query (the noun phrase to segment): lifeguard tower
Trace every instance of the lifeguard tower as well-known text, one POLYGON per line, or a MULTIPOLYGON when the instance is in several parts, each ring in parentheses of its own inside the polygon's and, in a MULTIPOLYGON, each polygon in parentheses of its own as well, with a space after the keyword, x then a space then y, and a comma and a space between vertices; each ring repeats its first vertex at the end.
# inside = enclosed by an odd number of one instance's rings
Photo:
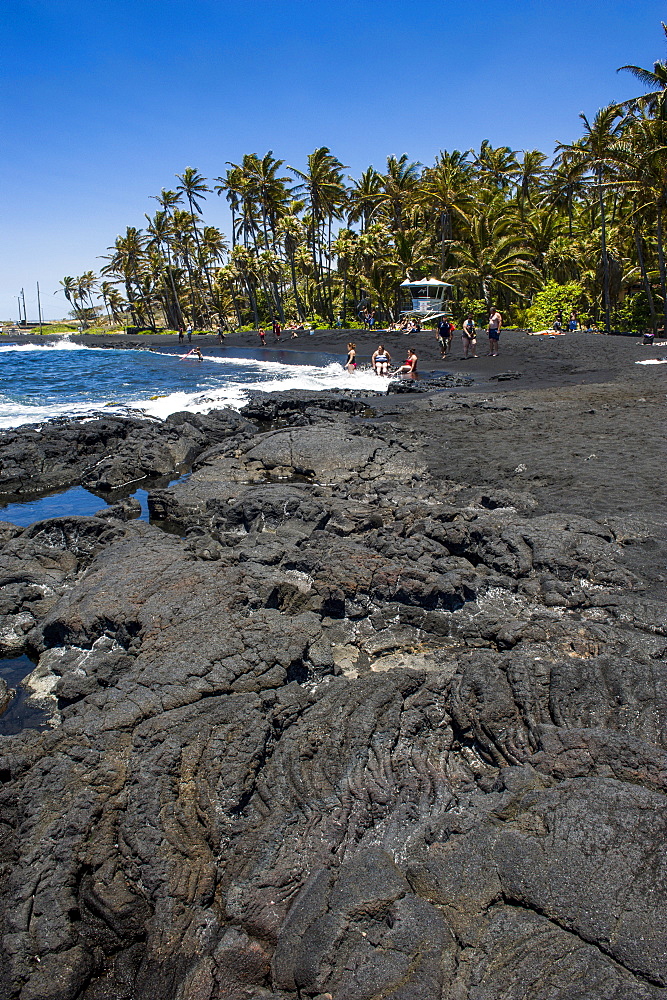
POLYGON ((412 302, 412 309, 402 310, 401 315, 417 318, 424 322, 438 319, 443 316, 449 316, 451 312, 449 306, 449 291, 453 286, 445 282, 430 277, 419 281, 407 279, 401 283, 400 288, 410 294, 412 302))

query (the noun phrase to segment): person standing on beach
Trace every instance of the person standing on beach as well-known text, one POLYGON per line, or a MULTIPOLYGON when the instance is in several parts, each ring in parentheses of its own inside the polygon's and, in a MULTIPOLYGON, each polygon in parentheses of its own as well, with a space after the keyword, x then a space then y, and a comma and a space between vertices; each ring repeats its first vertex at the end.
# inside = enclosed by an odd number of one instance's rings
POLYGON ((493 357, 497 357, 499 352, 499 340, 502 323, 502 315, 495 306, 491 306, 488 329, 489 345, 489 356, 493 357))
POLYGON ((274 337, 276 341, 280 341, 281 334, 282 330, 281 326, 278 320, 274 318, 273 325, 273 331, 274 337))
POLYGON ((446 317, 442 316, 437 322, 436 335, 436 339, 440 345, 442 359, 446 357, 449 332, 449 323, 446 317))
POLYGON ((476 358, 476 327, 473 315, 469 313, 466 318, 463 324, 462 343, 464 355, 464 359, 472 358, 476 358))
POLYGON ((356 347, 355 343, 349 342, 347 346, 348 352, 345 367, 349 373, 353 373, 356 369, 357 366, 356 361, 356 347))
POLYGON ((178 339, 179 345, 183 343, 184 339, 184 331, 182 327, 179 327, 178 332, 178 339))
POLYGON ((261 345, 265 347, 266 345, 265 332, 263 328, 258 329, 259 338, 260 336, 261 345))
POLYGON ((191 324, 189 323, 186 329, 187 337, 189 343, 191 343, 193 329, 191 324))

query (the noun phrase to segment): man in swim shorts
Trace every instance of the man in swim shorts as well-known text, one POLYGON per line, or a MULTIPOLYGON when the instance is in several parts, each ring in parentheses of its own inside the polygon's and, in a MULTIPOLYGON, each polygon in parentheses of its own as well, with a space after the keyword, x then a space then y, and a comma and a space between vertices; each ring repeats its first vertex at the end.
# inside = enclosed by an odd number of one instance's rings
POLYGON ((502 316, 495 306, 491 307, 488 330, 489 342, 489 356, 494 357, 498 357, 499 341, 500 333, 502 325, 502 316))

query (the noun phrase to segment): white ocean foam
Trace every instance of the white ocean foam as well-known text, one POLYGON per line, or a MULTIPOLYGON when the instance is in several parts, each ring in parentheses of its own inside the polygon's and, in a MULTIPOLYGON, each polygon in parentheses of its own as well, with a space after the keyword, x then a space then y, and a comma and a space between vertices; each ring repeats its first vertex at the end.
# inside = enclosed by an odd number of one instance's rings
MULTIPOLYGON (((0 401, 0 429, 9 429, 20 425, 42 423, 58 417, 65 417, 84 416, 91 413, 93 409, 98 410, 105 405, 103 401, 99 402, 94 408, 88 403, 79 403, 69 402, 61 404, 47 403, 42 405, 0 401)), ((123 410, 127 407, 119 406, 117 410, 123 410)))
POLYGON ((0 346, 0 353, 27 353, 40 352, 63 351, 87 351, 95 349, 75 343, 67 339, 63 338, 62 340, 40 344, 29 343, 23 344, 9 344, 0 346))
POLYGON ((249 361, 245 359, 207 358, 206 360, 260 369, 268 373, 275 372, 276 377, 252 382, 230 379, 217 387, 190 393, 181 391, 167 394, 156 399, 146 399, 135 401, 132 406, 150 415, 164 419, 171 413, 181 411, 205 413, 221 407, 239 408, 247 402, 250 393, 255 391, 266 392, 294 390, 306 390, 321 391, 334 388, 347 388, 365 391, 381 389, 387 384, 371 372, 357 372, 350 374, 336 362, 323 367, 290 365, 275 362, 249 361))

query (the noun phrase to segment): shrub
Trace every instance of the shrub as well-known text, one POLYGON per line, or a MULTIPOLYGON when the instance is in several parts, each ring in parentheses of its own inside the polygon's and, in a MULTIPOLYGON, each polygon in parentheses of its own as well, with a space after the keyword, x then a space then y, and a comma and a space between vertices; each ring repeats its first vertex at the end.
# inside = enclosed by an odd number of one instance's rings
POLYGON ((621 332, 642 332, 651 328, 651 320, 648 300, 645 292, 641 291, 635 294, 626 296, 615 312, 615 325, 621 332))
POLYGON ((558 311, 562 310, 564 320, 567 324, 571 310, 581 311, 586 305, 584 288, 577 282, 573 281, 562 284, 553 281, 549 281, 542 290, 535 295, 531 306, 526 313, 529 328, 536 330, 547 329, 552 327, 558 311))

